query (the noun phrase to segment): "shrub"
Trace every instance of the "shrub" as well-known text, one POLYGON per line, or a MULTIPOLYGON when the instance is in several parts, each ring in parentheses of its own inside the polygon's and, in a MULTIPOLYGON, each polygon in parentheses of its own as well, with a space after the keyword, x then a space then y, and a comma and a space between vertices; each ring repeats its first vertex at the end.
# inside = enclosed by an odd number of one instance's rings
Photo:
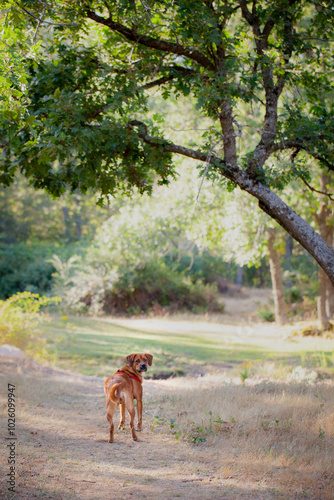
POLYGON ((272 305, 268 305, 262 307, 257 310, 257 313, 260 319, 261 319, 268 322, 274 322, 275 320, 275 314, 272 305))
POLYGON ((28 291, 35 293, 43 293, 47 292, 51 289, 52 281, 52 274, 54 271, 54 267, 46 261, 46 255, 47 251, 44 245, 27 245, 23 243, 8 245, 0 244, 0 298, 6 299, 19 292, 28 291))
POLYGON ((168 266, 161 260, 149 260, 145 264, 123 267, 117 270, 107 271, 103 269, 89 268, 76 274, 72 280, 72 284, 67 293, 68 304, 73 308, 86 311, 94 314, 101 312, 112 314, 138 314, 157 309, 157 305, 170 310, 188 309, 196 311, 208 310, 214 312, 223 312, 223 305, 217 302, 217 291, 214 285, 205 285, 200 281, 193 283, 190 278, 179 272, 174 268, 168 266))
POLYGON ((5 301, 0 301, 0 344, 7 343, 27 351, 34 349, 35 351, 41 346, 42 341, 37 328, 38 324, 47 320, 47 316, 43 311, 44 307, 49 305, 58 301, 58 298, 51 299, 29 292, 17 293, 5 301))

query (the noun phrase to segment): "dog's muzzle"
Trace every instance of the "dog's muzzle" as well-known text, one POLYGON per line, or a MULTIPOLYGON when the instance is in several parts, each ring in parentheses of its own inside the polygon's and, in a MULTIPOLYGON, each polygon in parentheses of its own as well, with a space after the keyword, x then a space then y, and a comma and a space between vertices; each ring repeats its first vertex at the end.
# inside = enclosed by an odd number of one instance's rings
POLYGON ((145 364, 141 364, 143 365, 140 365, 140 371, 147 371, 147 366, 145 364))

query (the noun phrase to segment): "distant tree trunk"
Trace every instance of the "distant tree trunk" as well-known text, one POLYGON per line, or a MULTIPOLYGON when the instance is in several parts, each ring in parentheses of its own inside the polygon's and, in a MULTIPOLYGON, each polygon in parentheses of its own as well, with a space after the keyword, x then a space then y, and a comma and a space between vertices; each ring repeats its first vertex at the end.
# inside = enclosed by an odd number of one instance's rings
POLYGON ((317 301, 318 320, 319 320, 321 330, 325 330, 329 328, 329 319, 327 314, 326 303, 327 288, 326 275, 323 270, 319 267, 318 273, 319 289, 317 301))
MULTIPOLYGON (((326 312, 329 319, 333 319, 334 313, 334 288, 331 283, 329 279, 326 274, 326 312)), ((328 239, 327 242, 329 246, 333 247, 334 239, 333 229, 334 229, 332 224, 329 229, 328 239)))
MULTIPOLYGON (((317 303, 318 319, 322 330, 328 329, 330 325, 329 320, 333 313, 332 305, 333 299, 333 287, 329 279, 320 266, 319 265, 318 277, 319 285, 319 289, 317 303)), ((314 215, 318 223, 320 236, 324 239, 329 246, 333 247, 333 226, 328 223, 329 219, 332 215, 332 211, 323 196, 320 205, 319 212, 314 215)), ((330 180, 329 175, 323 174, 320 179, 320 190, 326 192, 330 180)))
POLYGON ((268 228, 268 245, 270 268, 273 292, 274 297, 275 311, 275 317, 277 322, 281 325, 287 322, 286 307, 284 295, 283 280, 283 274, 279 256, 278 252, 276 250, 274 245, 276 237, 276 229, 272 228, 268 228))
POLYGON ((241 286, 242 286, 243 280, 243 266, 238 266, 237 273, 236 281, 236 285, 241 286))
MULTIPOLYGON (((285 240, 285 266, 287 271, 291 271, 291 261, 293 249, 293 238, 288 234, 287 233, 285 240)), ((290 278, 289 276, 285 283, 286 287, 291 288, 292 286, 292 282, 290 278)))
POLYGON ((70 225, 70 220, 69 211, 68 207, 64 206, 63 208, 62 206, 64 225, 64 235, 69 241, 71 236, 70 225))
POLYGON ((75 213, 75 220, 77 236, 77 240, 81 240, 82 236, 82 224, 81 209, 80 200, 76 197, 75 196, 75 201, 77 206, 77 210, 75 213))

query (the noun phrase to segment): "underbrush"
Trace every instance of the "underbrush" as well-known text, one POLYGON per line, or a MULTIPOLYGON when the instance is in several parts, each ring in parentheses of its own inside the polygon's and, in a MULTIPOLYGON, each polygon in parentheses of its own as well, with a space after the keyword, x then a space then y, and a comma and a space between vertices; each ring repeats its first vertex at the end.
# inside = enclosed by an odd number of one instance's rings
POLYGON ((173 396, 164 396, 159 402, 159 413, 155 418, 152 425, 171 433, 178 440, 182 439, 194 445, 208 448, 211 453, 217 452, 217 465, 221 468, 221 472, 238 457, 238 462, 247 467, 250 474, 265 468, 270 478, 270 471, 280 469, 282 475, 280 479, 298 480, 306 487, 312 489, 317 481, 322 482, 323 494, 322 498, 332 498, 334 491, 333 483, 334 477, 333 449, 334 441, 334 420, 333 381, 295 380, 253 382, 248 384, 237 384, 221 376, 206 376, 199 379, 177 379, 168 381, 168 390, 173 392, 173 396))
POLYGON ((135 315, 150 312, 162 313, 168 311, 173 312, 181 310, 189 310, 195 313, 208 312, 223 312, 224 306, 218 299, 217 286, 210 284, 205 284, 201 281, 194 282, 189 278, 172 267, 168 267, 163 261, 150 260, 139 265, 124 267, 108 272, 88 268, 83 272, 78 272, 72 277, 70 285, 65 292, 66 302, 71 309, 79 312, 92 314, 135 315))
POLYGON ((41 354, 45 342, 38 327, 39 324, 48 320, 48 316, 44 312, 45 307, 58 301, 56 298, 52 299, 27 292, 23 292, 14 295, 5 301, 0 301, 0 344, 8 344, 19 348, 29 353, 30 357, 35 357, 41 354))

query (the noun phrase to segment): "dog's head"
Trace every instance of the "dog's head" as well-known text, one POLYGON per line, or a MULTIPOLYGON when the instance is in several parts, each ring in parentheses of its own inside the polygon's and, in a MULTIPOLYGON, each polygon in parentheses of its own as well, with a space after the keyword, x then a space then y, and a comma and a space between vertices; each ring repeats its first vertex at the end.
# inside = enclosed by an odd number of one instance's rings
POLYGON ((147 365, 151 366, 152 364, 153 356, 150 354, 146 353, 144 354, 131 354, 126 357, 129 367, 131 367, 136 371, 140 373, 141 372, 146 372, 147 370, 147 365))

